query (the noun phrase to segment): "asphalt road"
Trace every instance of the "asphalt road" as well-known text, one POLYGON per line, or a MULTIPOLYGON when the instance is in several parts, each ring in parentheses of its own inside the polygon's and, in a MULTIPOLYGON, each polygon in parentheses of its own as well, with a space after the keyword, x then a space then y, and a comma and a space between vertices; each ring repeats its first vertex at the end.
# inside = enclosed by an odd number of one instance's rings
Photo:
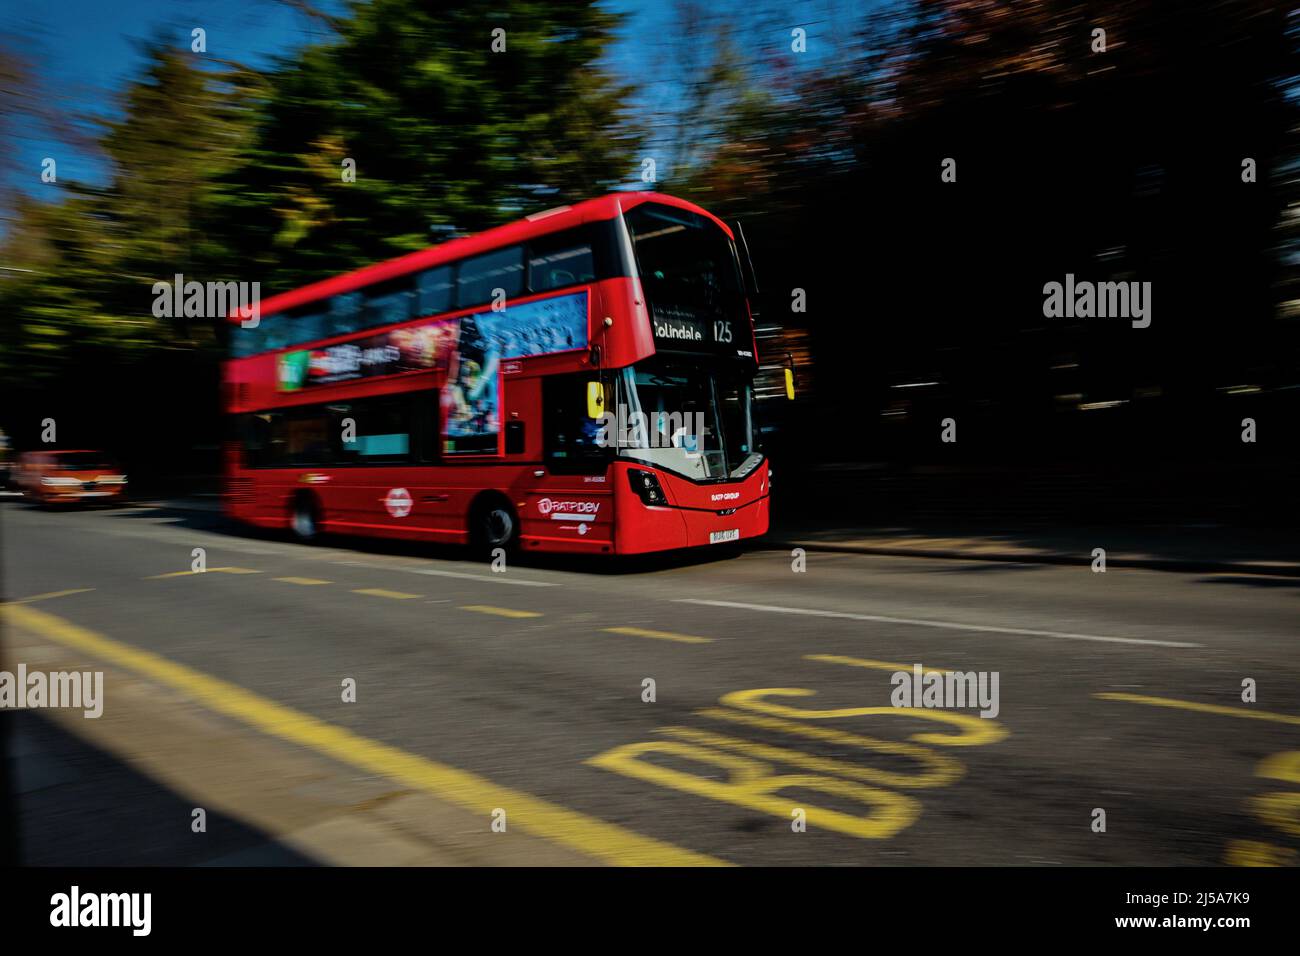
POLYGON ((458 553, 350 540, 313 548, 228 526, 220 517, 136 509, 48 513, 11 501, 2 507, 5 668, 103 670, 104 716, 43 708, 8 714, 23 861, 41 863, 650 863, 977 865, 1298 863, 1300 855, 1300 579, 961 561, 808 552, 802 573, 787 551, 750 549, 619 565, 530 558, 499 573, 458 553), (891 673, 914 666, 998 675, 997 718, 980 718, 978 708, 906 710, 891 707, 891 673), (205 549, 206 573, 191 573, 194 548, 205 549), (1245 678, 1256 682, 1256 702, 1242 702, 1245 678))

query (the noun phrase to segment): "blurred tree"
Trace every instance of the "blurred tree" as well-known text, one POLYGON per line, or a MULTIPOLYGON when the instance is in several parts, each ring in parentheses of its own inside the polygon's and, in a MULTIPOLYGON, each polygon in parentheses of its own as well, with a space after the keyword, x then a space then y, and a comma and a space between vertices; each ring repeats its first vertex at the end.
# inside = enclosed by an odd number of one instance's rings
POLYGON ((258 133, 248 162, 224 179, 207 228, 220 235, 242 275, 260 277, 269 289, 283 289, 431 244, 451 230, 475 231, 541 208, 598 193, 630 179, 635 171, 637 135, 627 122, 625 103, 629 88, 616 82, 602 64, 619 18, 594 4, 517 0, 511 3, 471 2, 444 9, 412 0, 375 0, 338 22, 334 41, 307 48, 270 77, 269 91, 259 104, 258 133), (355 183, 343 180, 343 162, 355 161, 355 183))
MULTIPOLYGON (((769 292, 764 318, 808 326, 828 406, 860 408, 860 432, 846 445, 835 413, 812 417, 829 429, 819 447, 880 457, 952 454, 926 438, 933 415, 958 413, 981 426, 960 449, 995 458, 1098 455, 1094 417, 1078 418, 1080 401, 1120 400, 1103 433, 1143 455, 1200 455, 1211 396, 1238 381, 1279 388, 1295 384, 1300 368, 1295 322, 1278 322, 1296 293, 1298 221, 1284 212, 1296 189, 1296 26, 1283 5, 1251 0, 1195 0, 1173 6, 1153 0, 1101 5, 1061 0, 961 0, 873 5, 854 18, 809 7, 807 53, 790 49, 791 9, 782 24, 760 0, 710 13, 736 22, 752 7, 763 31, 740 38, 739 96, 711 98, 729 104, 701 157, 673 187, 718 212, 747 219, 753 253, 769 292), (1158 315, 1151 330, 1121 338, 1116 323, 1046 323, 1041 312, 1041 285, 1068 272, 1091 278, 1152 280, 1158 315), (808 315, 789 313, 791 288, 808 292, 808 315), (944 183, 938 173, 945 157, 956 160, 957 182, 944 183), (1242 159, 1258 162, 1258 182, 1242 182, 1242 159), (890 385, 911 380, 938 383, 899 394, 890 385)), ((706 58, 684 89, 711 81, 718 61, 706 58)))
MULTIPOLYGON (((159 459, 182 438, 212 442, 216 436, 220 321, 154 317, 152 283, 173 279, 261 281, 264 294, 440 241, 448 231, 475 231, 547 206, 597 193, 635 174, 637 134, 625 111, 626 90, 602 66, 618 17, 590 3, 470 2, 448 11, 416 0, 378 0, 322 21, 332 32, 323 42, 303 47, 264 75, 157 40, 147 48, 143 73, 120 94, 120 118, 100 123, 96 145, 109 161, 109 182, 100 188, 59 179, 55 202, 18 198, 0 249, 0 421, 23 446, 33 439, 31 406, 79 422, 86 444, 124 433, 120 423, 148 415, 156 428, 126 438, 159 459), (343 183, 341 162, 356 160, 356 183, 343 183), (112 405, 85 402, 94 394, 113 394, 112 405), (503 52, 491 49, 497 28, 505 31, 503 52), (189 400, 163 403, 162 394, 189 400)), ((13 99, 28 68, 20 57, 0 58, 0 76, 14 76, 6 116, 33 98, 13 99)))
POLYGON ((159 319, 153 315, 153 283, 181 273, 198 278, 213 265, 212 252, 194 225, 209 200, 214 179, 237 163, 251 127, 251 113, 243 105, 249 80, 236 71, 210 69, 189 54, 156 42, 147 47, 144 74, 122 91, 120 119, 101 121, 98 145, 110 162, 109 182, 99 188, 60 179, 60 201, 45 203, 23 198, 2 252, 10 272, 0 288, 0 364, 22 370, 23 382, 36 387, 49 377, 69 375, 68 362, 128 361, 148 350, 213 346, 216 338, 210 323, 191 327, 185 318, 159 319))

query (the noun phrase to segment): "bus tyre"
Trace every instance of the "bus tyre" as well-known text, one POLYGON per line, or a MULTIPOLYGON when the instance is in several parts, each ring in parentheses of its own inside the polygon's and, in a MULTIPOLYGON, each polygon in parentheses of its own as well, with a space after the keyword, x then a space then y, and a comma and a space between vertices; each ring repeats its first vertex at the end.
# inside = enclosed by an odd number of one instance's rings
POLYGON ((497 549, 503 549, 508 553, 513 550, 518 540, 519 521, 513 507, 502 497, 483 498, 476 504, 471 517, 470 538, 471 548, 475 556, 488 561, 497 549))
POLYGON ((299 494, 295 498, 290 517, 290 527, 294 535, 300 542, 309 543, 318 540, 320 532, 320 509, 313 495, 307 494, 299 494))

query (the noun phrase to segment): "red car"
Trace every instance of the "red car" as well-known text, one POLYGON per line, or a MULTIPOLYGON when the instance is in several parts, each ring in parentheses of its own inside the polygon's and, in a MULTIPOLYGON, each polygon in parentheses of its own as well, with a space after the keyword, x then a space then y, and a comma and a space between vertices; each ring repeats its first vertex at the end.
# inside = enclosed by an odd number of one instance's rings
POLYGON ((128 478, 101 452, 89 450, 60 450, 25 453, 19 457, 14 477, 15 484, 25 497, 45 505, 83 503, 115 503, 124 500, 128 478))

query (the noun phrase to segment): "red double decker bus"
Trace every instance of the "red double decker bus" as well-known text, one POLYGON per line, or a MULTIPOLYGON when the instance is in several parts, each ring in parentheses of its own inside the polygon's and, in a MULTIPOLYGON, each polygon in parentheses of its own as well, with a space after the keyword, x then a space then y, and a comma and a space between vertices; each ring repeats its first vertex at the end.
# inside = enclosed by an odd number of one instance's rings
POLYGON ((723 222, 691 203, 658 193, 617 193, 540 214, 266 299, 257 323, 231 318, 231 357, 223 368, 226 407, 236 421, 225 453, 227 514, 250 525, 290 529, 304 540, 329 532, 473 544, 481 553, 514 546, 525 550, 631 554, 741 540, 762 534, 768 528, 770 476, 754 420, 755 339, 748 295, 753 276, 741 241, 723 222))

